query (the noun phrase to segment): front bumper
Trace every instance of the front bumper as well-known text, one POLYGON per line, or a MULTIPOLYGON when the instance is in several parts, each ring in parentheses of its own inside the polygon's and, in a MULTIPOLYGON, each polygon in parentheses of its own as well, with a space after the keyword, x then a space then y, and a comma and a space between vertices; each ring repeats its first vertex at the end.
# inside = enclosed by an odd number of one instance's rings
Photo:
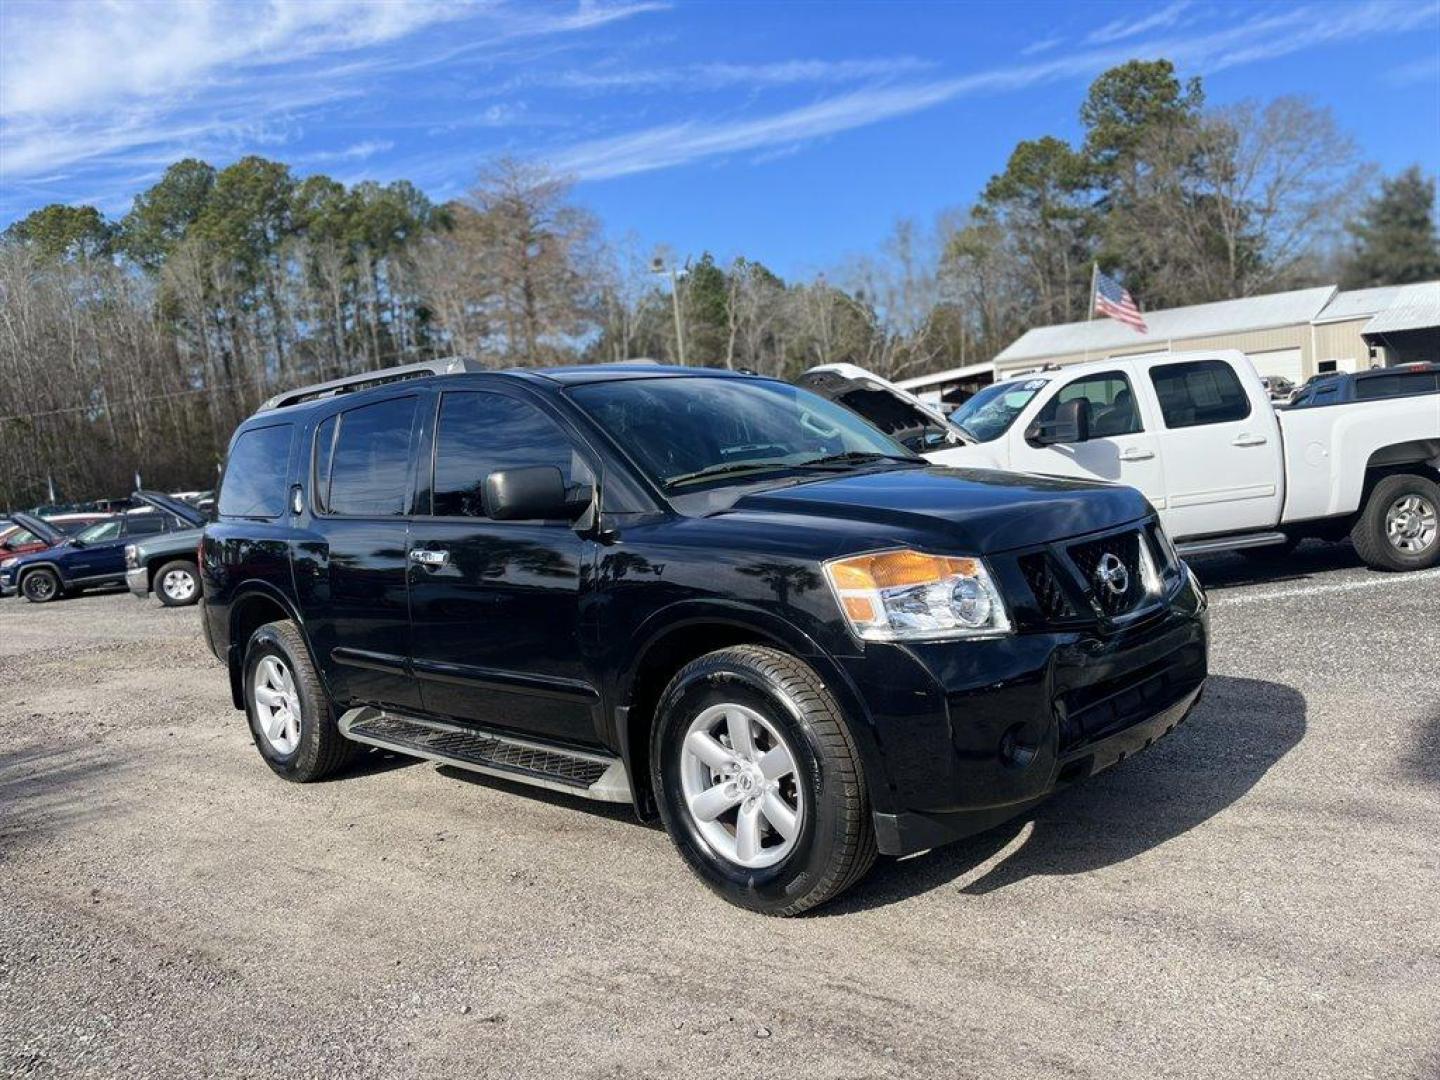
POLYGON ((879 849, 889 855, 907 855, 985 830, 1023 812, 1061 788, 1100 771, 1145 748, 1180 724, 1200 698, 1208 668, 1208 615, 1203 597, 1187 582, 1162 609, 1124 630, 1024 633, 994 640, 867 649, 864 657, 845 663, 850 681, 865 702, 876 739, 876 760, 867 763, 879 849))
POLYGON ((17 591, 16 576, 13 570, 0 571, 0 597, 3 597, 15 595, 17 591))
POLYGON ((150 593, 150 581, 148 568, 138 567, 126 571, 125 582, 130 592, 139 598, 143 599, 148 597, 150 593))

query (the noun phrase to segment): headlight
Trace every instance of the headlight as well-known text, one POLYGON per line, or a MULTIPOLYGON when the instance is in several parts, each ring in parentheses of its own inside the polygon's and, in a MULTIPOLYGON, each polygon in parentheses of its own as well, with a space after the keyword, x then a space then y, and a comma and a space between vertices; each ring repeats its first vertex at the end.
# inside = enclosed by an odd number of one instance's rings
POLYGON ((127 568, 135 568, 138 564, 138 550, 136 545, 132 544, 127 544, 124 548, 124 557, 127 568))
POLYGON ((0 561, 0 569, 7 569, 17 564, 19 560, 18 557, 8 557, 0 561))
POLYGON ((863 640, 888 641, 989 637, 1010 633, 1011 627, 1002 599, 982 561, 977 558, 936 556, 904 549, 834 560, 823 567, 852 631, 863 640))

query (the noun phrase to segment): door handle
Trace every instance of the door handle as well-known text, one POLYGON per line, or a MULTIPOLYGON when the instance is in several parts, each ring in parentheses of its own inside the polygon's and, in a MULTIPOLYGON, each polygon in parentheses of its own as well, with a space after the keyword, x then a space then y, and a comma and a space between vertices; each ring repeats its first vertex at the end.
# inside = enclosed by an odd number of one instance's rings
POLYGON ((1144 461, 1152 459, 1156 456, 1153 451, 1137 448, 1131 448, 1122 452, 1119 456, 1121 461, 1132 462, 1144 461))
POLYGON ((1267 438, 1262 435, 1256 435, 1248 433, 1241 433, 1232 441, 1232 445, 1239 447, 1249 447, 1262 445, 1267 442, 1267 438))
POLYGON ((410 561, 429 567, 439 567, 445 565, 448 560, 448 552, 423 549, 414 549, 409 552, 410 561))

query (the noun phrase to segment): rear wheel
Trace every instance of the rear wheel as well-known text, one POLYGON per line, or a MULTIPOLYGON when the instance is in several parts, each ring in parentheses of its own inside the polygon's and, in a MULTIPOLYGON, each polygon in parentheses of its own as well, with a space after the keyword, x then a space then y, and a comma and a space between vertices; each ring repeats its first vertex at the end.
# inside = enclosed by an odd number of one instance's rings
POLYGON ((767 647, 743 646, 708 653, 679 672, 660 698, 651 747, 652 781, 663 820, 674 843, 693 871, 727 901, 765 914, 795 915, 837 896, 866 873, 876 858, 875 836, 859 756, 839 707, 813 669, 795 658, 767 647))
POLYGON ((42 567, 28 572, 20 584, 20 590, 29 602, 36 603, 47 603, 64 595, 58 575, 52 570, 42 567))
POLYGON ((1357 553, 1371 567, 1392 571, 1419 570, 1440 564, 1440 485, 1419 474, 1399 474, 1385 477, 1373 488, 1364 508, 1352 528, 1351 537, 1357 553))
POLYGON ((243 685, 247 716, 254 744, 270 768, 284 778, 298 783, 324 779, 346 762, 356 745, 340 735, 331 706, 299 630, 291 621, 278 621, 259 626, 248 642, 243 672, 243 685))
POLYGON ((175 607, 192 605, 200 599, 201 591, 197 565, 189 560, 180 559, 165 564, 156 572, 153 582, 154 591, 164 605, 175 607))

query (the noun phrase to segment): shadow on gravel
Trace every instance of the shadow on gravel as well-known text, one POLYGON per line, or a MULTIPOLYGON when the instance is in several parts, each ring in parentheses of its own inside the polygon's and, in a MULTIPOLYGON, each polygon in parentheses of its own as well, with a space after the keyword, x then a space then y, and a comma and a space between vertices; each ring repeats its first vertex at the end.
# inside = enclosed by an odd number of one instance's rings
POLYGON ((449 779, 512 794, 529 802, 539 802, 587 813, 595 817, 621 821, 639 828, 659 828, 659 825, 648 825, 637 818, 634 808, 630 803, 608 803, 486 774, 480 774, 449 765, 436 765, 436 772, 449 779))
POLYGON ((0 751, 0 861, 17 848, 44 842, 46 838, 72 825, 109 814, 115 802, 108 793, 102 794, 103 782, 130 768, 94 748, 79 748, 72 746, 54 748, 42 746, 0 751))
POLYGON ((1288 554, 1263 555, 1266 549, 1257 549, 1254 557, 1235 553, 1198 557, 1187 560, 1208 592, 1258 584, 1278 584, 1307 581, 1317 574, 1346 569, 1363 568, 1364 564, 1348 542, 1334 543, 1307 541, 1288 554))
POLYGON ((1291 687, 1267 681, 1211 676, 1203 702, 1181 728, 1143 754, 1065 790, 1021 817, 987 832, 918 857, 880 863, 865 882, 815 914, 822 917, 885 906, 946 885, 979 870, 1018 840, 1020 845, 960 890, 968 895, 983 895, 1038 875, 1077 875, 1123 863, 1206 822, 1243 796, 1305 735, 1306 699, 1291 687), (1021 841, 1021 833, 1033 822, 1030 834, 1021 841))
POLYGON ((1416 736, 1405 758, 1407 770, 1412 778, 1421 783, 1440 789, 1440 706, 1434 706, 1429 714, 1421 718, 1416 736))

